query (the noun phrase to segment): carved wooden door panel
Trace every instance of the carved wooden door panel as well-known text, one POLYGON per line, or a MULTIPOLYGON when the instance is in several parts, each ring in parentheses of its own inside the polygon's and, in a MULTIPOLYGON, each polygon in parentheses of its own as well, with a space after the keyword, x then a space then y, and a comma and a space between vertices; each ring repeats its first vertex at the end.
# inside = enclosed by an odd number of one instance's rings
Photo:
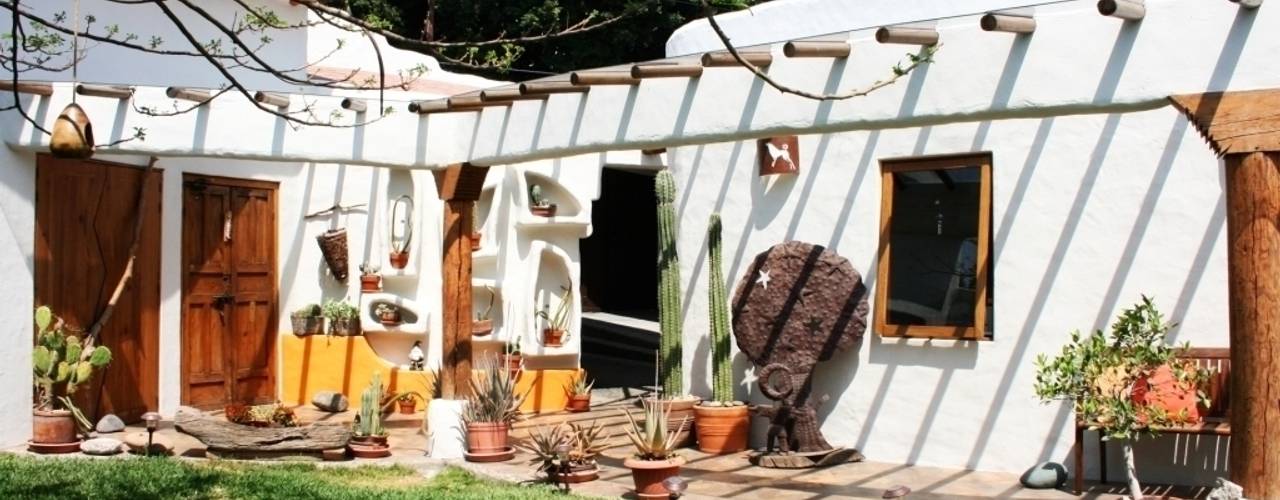
POLYGON ((183 321, 183 403, 203 409, 216 409, 230 403, 256 404, 273 400, 275 392, 274 357, 276 334, 276 258, 275 186, 268 183, 189 175, 184 178, 183 235, 184 300, 183 321))

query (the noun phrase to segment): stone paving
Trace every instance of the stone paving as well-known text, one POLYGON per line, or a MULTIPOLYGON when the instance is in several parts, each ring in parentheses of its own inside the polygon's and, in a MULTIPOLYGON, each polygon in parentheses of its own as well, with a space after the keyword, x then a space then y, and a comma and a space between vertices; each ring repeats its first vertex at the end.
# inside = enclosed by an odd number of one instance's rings
MULTIPOLYGON (((901 484, 912 488, 910 500, 971 500, 993 498, 1037 499, 1098 498, 1115 499, 1124 494, 1124 485, 1090 485, 1089 491, 1079 497, 1065 490, 1033 490, 1022 488, 1015 474, 985 472, 871 462, 852 463, 820 469, 798 470, 770 469, 750 466, 744 453, 721 456, 709 456, 687 448, 680 453, 688 460, 681 474, 689 480, 689 489, 684 498, 691 500, 721 498, 785 500, 797 499, 879 499, 885 490, 901 484)), ((414 416, 398 415, 388 421, 389 440, 394 455, 385 459, 326 462, 325 466, 353 466, 366 464, 401 465, 413 468, 428 476, 433 475, 447 465, 455 465, 486 477, 518 483, 537 481, 529 455, 518 454, 514 460, 503 463, 485 464, 435 460, 425 456, 426 439, 420 428, 420 413, 414 416)), ((631 450, 625 446, 606 450, 601 459, 600 480, 573 486, 573 492, 581 495, 612 498, 634 498, 630 473, 621 463, 631 450)), ((172 440, 177 455, 191 459, 201 459, 204 455, 203 446, 193 438, 178 432, 166 421, 156 433, 172 440)), ((1147 491, 1158 498, 1203 498, 1206 491, 1200 488, 1156 488, 1147 491)), ((131 425, 126 432, 145 430, 131 425)), ((7 451, 26 453, 22 448, 7 451)))

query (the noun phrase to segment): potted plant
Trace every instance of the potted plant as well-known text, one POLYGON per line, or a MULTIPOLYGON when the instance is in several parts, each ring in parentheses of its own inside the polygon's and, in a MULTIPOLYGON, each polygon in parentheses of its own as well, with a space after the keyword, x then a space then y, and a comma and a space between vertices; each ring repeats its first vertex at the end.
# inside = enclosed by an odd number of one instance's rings
POLYGON ((380 265, 370 262, 365 262, 359 266, 361 273, 361 292, 374 293, 381 291, 382 287, 381 284, 382 278, 379 273, 380 271, 380 265))
POLYGON ((487 461, 493 457, 512 453, 508 443, 509 426, 519 418, 519 409, 525 396, 517 393, 516 382, 518 374, 505 369, 494 357, 486 357, 481 359, 470 381, 471 392, 463 416, 467 434, 467 459, 475 461, 487 461))
POLYGON ((375 312, 381 323, 385 326, 393 327, 402 323, 400 308, 393 304, 385 303, 379 303, 375 308, 375 312))
POLYGON ((391 226, 389 230, 390 242, 389 264, 396 269, 403 269, 408 266, 410 246, 414 235, 412 222, 414 205, 412 198, 407 195, 402 195, 393 202, 390 220, 391 226))
POLYGON ((552 427, 540 426, 531 432, 527 443, 518 446, 535 457, 529 463, 538 465, 537 471, 546 474, 547 481, 557 484, 572 484, 592 481, 598 478, 599 470, 596 458, 606 447, 608 436, 604 434, 604 427, 594 420, 588 428, 577 423, 562 423, 552 427))
POLYGON ((396 399, 399 413, 404 414, 414 414, 416 411, 416 402, 421 396, 414 392, 408 392, 400 394, 396 399))
POLYGON ((384 391, 381 379, 380 372, 375 372, 369 384, 361 394, 361 406, 353 424, 353 434, 348 447, 354 457, 361 458, 381 458, 391 456, 387 442, 387 434, 382 421, 382 406, 381 401, 384 391))
POLYGON ((530 209, 534 215, 544 217, 554 217, 557 209, 557 205, 550 202, 547 198, 543 197, 541 187, 537 184, 532 184, 529 191, 530 209))
POLYGON ((721 263, 721 222, 719 214, 712 214, 708 229, 708 253, 710 262, 708 279, 712 361, 713 396, 711 401, 704 401, 694 407, 695 425, 699 451, 711 454, 735 453, 747 449, 750 424, 750 415, 747 405, 734 399, 730 354, 730 325, 727 294, 721 263))
POLYGON ((490 314, 493 308, 496 296, 494 289, 490 286, 486 284, 485 288, 489 295, 489 300, 487 305, 483 312, 477 314, 476 318, 472 325, 472 336, 486 336, 492 333, 493 327, 492 319, 490 318, 490 314))
POLYGON ((361 332, 359 321, 359 311, 357 307, 344 301, 335 301, 331 300, 325 302, 322 308, 322 314, 328 321, 328 333, 337 336, 358 336, 361 332))
POLYGON ((1076 417, 1104 435, 1103 440, 1122 440, 1130 495, 1136 500, 1144 497, 1137 477, 1132 443, 1144 435, 1157 435, 1162 428, 1194 422, 1200 418, 1196 410, 1196 400, 1207 407, 1207 398, 1201 388, 1209 376, 1208 370, 1196 367, 1193 362, 1177 358, 1189 345, 1177 348, 1166 343, 1166 333, 1176 325, 1166 323, 1150 298, 1143 296, 1141 302, 1121 313, 1108 334, 1098 330, 1086 337, 1075 331, 1071 333, 1071 340, 1053 360, 1042 354, 1037 357, 1035 390, 1041 401, 1072 400, 1076 417), (1163 406, 1164 401, 1176 402, 1174 406, 1163 406))
POLYGON ((546 304, 536 314, 545 321, 546 325, 542 332, 542 344, 548 347, 561 347, 568 337, 569 317, 573 298, 571 288, 562 286, 563 293, 554 313, 549 313, 550 305, 546 304))
POLYGON ((676 448, 679 437, 679 432, 687 422, 688 417, 684 418, 676 429, 668 431, 669 407, 664 411, 662 405, 645 402, 644 407, 644 419, 642 424, 636 421, 630 412, 621 410, 627 418, 630 424, 625 430, 636 450, 636 455, 624 459, 624 465, 632 471, 637 496, 641 498, 658 499, 670 498, 670 493, 663 484, 666 479, 678 475, 684 459, 676 455, 676 448))
POLYGON ((319 334, 323 333, 324 319, 321 306, 317 304, 308 304, 293 312, 290 316, 294 335, 299 336, 303 336, 319 334))
POLYGON ((481 249, 482 233, 479 229, 474 227, 476 224, 480 224, 481 222, 477 216, 477 211, 478 203, 472 203, 471 210, 473 229, 470 234, 470 245, 473 252, 481 249))
POLYGON ((522 370, 522 357, 520 341, 520 337, 514 337, 511 343, 508 344, 505 351, 504 358, 509 372, 516 373, 522 370))
POLYGON ((588 382, 585 370, 579 372, 569 390, 569 398, 567 410, 571 412, 585 412, 590 410, 591 390, 595 381, 588 382))
POLYGON ((79 451, 79 430, 87 434, 93 427, 73 402, 73 397, 80 385, 90 380, 96 370, 104 367, 111 362, 111 351, 103 346, 94 346, 91 340, 85 341, 74 335, 69 335, 63 321, 55 316, 47 305, 35 309, 36 343, 32 356, 34 379, 38 396, 33 411, 33 433, 30 449, 42 453, 65 453, 79 451))

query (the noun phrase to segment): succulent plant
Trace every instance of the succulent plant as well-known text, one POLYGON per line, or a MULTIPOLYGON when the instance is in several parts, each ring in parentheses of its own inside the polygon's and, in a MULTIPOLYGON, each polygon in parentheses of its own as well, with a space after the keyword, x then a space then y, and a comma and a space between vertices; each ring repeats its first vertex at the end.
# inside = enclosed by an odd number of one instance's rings
POLYGON ((658 228, 658 259, 657 263, 659 287, 658 307, 661 336, 659 365, 661 382, 665 394, 671 397, 683 394, 680 271, 676 245, 675 182, 670 170, 663 170, 655 177, 655 191, 657 202, 658 228))
POLYGON ((75 335, 69 334, 62 320, 56 317, 48 306, 41 306, 35 310, 34 316, 37 329, 37 344, 33 351, 33 371, 38 399, 37 408, 43 410, 65 409, 71 410, 82 430, 88 431, 92 427, 81 411, 73 404, 72 397, 80 385, 91 379, 95 371, 108 365, 113 357, 110 350, 104 346, 93 346, 91 340, 83 341, 75 335))
POLYGON ((382 409, 383 387, 380 372, 375 372, 368 387, 361 394, 361 406, 355 424, 354 432, 357 437, 372 437, 385 436, 386 432, 382 424, 382 409))
POLYGON ((594 380, 588 381, 587 372, 584 370, 579 373, 574 379, 574 383, 570 388, 569 394, 574 396, 590 394, 594 384, 594 380))
POLYGON ((551 205, 547 199, 543 195, 541 186, 537 184, 532 184, 529 189, 530 202, 533 207, 547 207, 551 205))
POLYGON ((573 298, 571 286, 566 287, 562 286, 563 293, 560 298, 558 305, 554 313, 549 312, 550 304, 544 304, 544 308, 536 312, 536 316, 540 317, 546 321, 546 328, 561 331, 568 333, 569 319, 573 298))
POLYGON ((678 427, 670 432, 668 428, 668 421, 670 417, 671 405, 660 402, 644 401, 644 418, 643 423, 637 422, 632 414, 625 410, 620 410, 627 418, 630 424, 625 430, 637 452, 636 457, 642 460, 664 460, 674 457, 676 453, 679 433, 687 423, 688 416, 684 417, 678 427))
POLYGON ((528 392, 518 395, 516 385, 519 372, 512 372, 494 356, 490 355, 480 359, 470 381, 470 393, 464 414, 464 422, 511 423, 519 419, 519 409, 528 392))

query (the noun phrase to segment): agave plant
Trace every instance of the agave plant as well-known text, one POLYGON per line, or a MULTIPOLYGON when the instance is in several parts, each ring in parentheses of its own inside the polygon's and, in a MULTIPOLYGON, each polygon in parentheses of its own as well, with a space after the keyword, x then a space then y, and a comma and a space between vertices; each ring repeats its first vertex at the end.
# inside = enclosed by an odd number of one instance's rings
POLYGON ((517 447, 533 456, 529 463, 538 465, 537 471, 549 473, 556 469, 556 461, 560 459, 560 453, 559 448, 569 440, 564 423, 553 426, 540 425, 531 431, 527 442, 518 444, 517 447))
POLYGON ((657 402, 644 402, 644 419, 643 424, 637 422, 630 412, 620 410, 628 419, 631 425, 626 428, 627 434, 637 451, 636 455, 637 459, 657 461, 670 459, 676 455, 677 444, 679 433, 687 423, 688 416, 684 417, 678 427, 673 431, 668 431, 668 421, 671 410, 669 405, 663 405, 657 402), (666 406, 666 410, 661 409, 666 406))
POLYGON ((607 442, 611 435, 606 433, 606 428, 594 419, 589 427, 582 426, 577 423, 570 423, 570 437, 572 449, 570 459, 584 464, 594 463, 596 457, 607 448, 607 442))
POLYGON ((511 372, 493 356, 486 356, 477 363, 477 370, 473 372, 470 382, 471 393, 464 414, 465 422, 504 423, 509 424, 519 420, 519 409, 528 392, 518 395, 516 385, 520 371, 511 372))
POLYGON ((575 378, 574 383, 570 388, 569 392, 571 396, 589 395, 594 385, 594 380, 588 381, 587 375, 585 371, 583 371, 575 378))
POLYGON ((556 460, 567 459, 572 467, 590 468, 595 465, 595 458, 607 448, 606 441, 610 436, 598 421, 593 420, 590 426, 583 426, 576 423, 563 423, 553 426, 539 426, 532 431, 527 442, 516 445, 522 450, 534 456, 529 463, 539 465, 538 472, 550 473, 556 470, 556 460), (561 445, 568 445, 567 456, 561 457, 561 445))
POLYGON ((35 310, 35 321, 37 328, 37 344, 33 351, 33 370, 38 399, 37 409, 44 410, 65 409, 71 411, 81 429, 87 431, 93 427, 71 399, 80 385, 88 381, 96 370, 107 366, 112 358, 110 350, 103 346, 93 346, 91 341, 82 341, 79 337, 69 334, 62 320, 54 315, 49 307, 41 306, 35 310))

